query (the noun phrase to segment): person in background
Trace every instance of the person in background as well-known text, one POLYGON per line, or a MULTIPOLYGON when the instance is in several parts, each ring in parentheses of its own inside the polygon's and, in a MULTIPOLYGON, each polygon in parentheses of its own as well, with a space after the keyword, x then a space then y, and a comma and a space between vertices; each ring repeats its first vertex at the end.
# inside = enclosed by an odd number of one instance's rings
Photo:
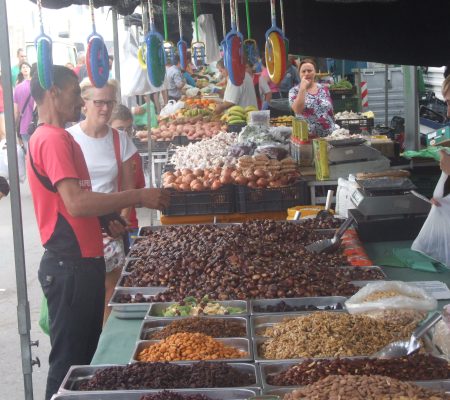
POLYGON ((186 70, 182 70, 182 73, 183 77, 187 84, 193 87, 196 87, 196 82, 193 78, 186 70))
MULTIPOLYGON (((120 132, 128 135, 131 139, 133 136, 133 116, 129 108, 120 104, 114 109, 109 122, 110 128, 116 129, 120 132)), ((135 189, 145 188, 145 180, 141 158, 138 152, 135 152, 131 158, 134 177, 134 181, 135 189)), ((135 207, 131 207, 128 218, 130 243, 132 243, 138 232, 139 226, 135 207)))
POLYGON ((281 96, 279 88, 270 78, 268 70, 266 66, 266 62, 264 57, 262 60, 262 65, 263 65, 261 73, 261 77, 265 79, 270 89, 271 89, 272 95, 271 99, 277 99, 281 98, 281 96))
POLYGON ((79 52, 77 55, 77 64, 74 69, 74 71, 78 77, 80 83, 84 78, 88 77, 87 76, 86 59, 86 56, 84 52, 79 52))
POLYGON ((0 176, 0 200, 2 197, 6 197, 9 193, 10 189, 8 182, 5 177, 0 176))
POLYGON ((300 83, 289 91, 289 102, 293 111, 295 112, 296 116, 307 121, 310 134, 322 137, 331 134, 335 129, 334 116, 333 107, 328 88, 315 82, 316 68, 316 64, 312 59, 306 58, 300 62, 299 68, 299 72, 301 80, 300 83))
POLYGON ((1 70, 0 73, 0 141, 6 137, 5 123, 4 112, 4 105, 3 92, 2 83, 1 70))
POLYGON ((23 49, 19 48, 16 53, 18 62, 11 69, 11 76, 13 89, 15 87, 17 80, 18 75, 20 71, 20 66, 22 63, 27 61, 27 57, 23 49))
POLYGON ((144 129, 148 124, 148 103, 150 104, 151 120, 151 127, 155 129, 158 125, 156 110, 154 103, 150 99, 150 97, 147 93, 144 97, 145 103, 132 107, 132 121, 138 129, 144 129))
MULTIPOLYGON (((101 228, 98 217, 129 207, 139 205, 153 209, 164 209, 169 203, 169 193, 160 189, 144 189, 105 194, 92 192, 89 173, 80 147, 64 128, 67 123, 78 120, 83 103, 77 77, 73 71, 62 66, 53 65, 53 85, 48 91, 41 88, 37 75, 33 76, 31 84, 33 98, 36 102, 41 124, 31 138, 27 161, 27 173, 42 244, 45 249, 39 268, 38 275, 48 306, 51 348, 45 400, 49 400, 58 390, 70 366, 89 364, 95 352, 102 328, 105 286, 105 267, 101 228)), ((103 226, 116 233, 123 232, 123 226, 116 219, 103 226)))
MULTIPOLYGON (((238 105, 244 108, 251 105, 257 107, 257 100, 252 78, 247 71, 245 74, 244 80, 241 86, 236 86, 228 79, 224 94, 223 102, 218 104, 214 112, 218 114, 235 105, 238 105)), ((224 60, 222 59, 217 62, 217 67, 223 76, 228 78, 228 72, 224 65, 224 60)))
POLYGON ((20 137, 26 149, 27 149, 30 136, 28 133, 28 128, 32 120, 35 103, 31 93, 31 77, 36 71, 36 64, 33 64, 31 73, 28 64, 21 68, 20 76, 21 74, 26 78, 15 87, 13 95, 15 119, 16 123, 18 126, 20 137), (19 118, 20 120, 20 126, 19 123, 19 118))
POLYGON ((113 69, 114 57, 113 55, 109 55, 108 57, 109 65, 109 79, 112 79, 113 77, 113 69))
MULTIPOLYGON (((95 88, 88 78, 80 83, 82 97, 84 102, 83 112, 86 117, 83 121, 66 129, 80 146, 84 156, 91 180, 92 192, 111 193, 135 189, 132 156, 138 151, 131 139, 125 134, 121 134, 108 125, 114 108, 116 104, 118 84, 115 80, 109 80, 103 88, 95 88)), ((105 282, 105 301, 104 322, 106 322, 111 310, 106 304, 111 297, 114 289, 121 274, 122 266, 110 263, 107 266, 105 282)), ((130 208, 125 208, 120 211, 120 215, 126 222, 129 218, 130 208)), ((125 246, 130 247, 127 234, 125 246)), ((111 241, 106 239, 105 244, 111 241)))
POLYGON ((21 63, 19 67, 19 72, 17 76, 17 79, 16 86, 20 84, 25 80, 31 80, 31 66, 29 63, 25 61, 26 62, 21 63))
POLYGON ((289 61, 286 71, 286 73, 282 81, 280 82, 279 87, 280 93, 282 98, 288 98, 289 94, 289 90, 296 85, 300 83, 298 68, 296 62, 296 57, 293 55, 289 55, 288 61, 289 61))
MULTIPOLYGON (((450 176, 450 154, 446 150, 442 149, 440 152, 440 170, 448 176, 450 176)), ((450 75, 447 75, 442 85, 442 93, 443 97, 446 102, 447 106, 447 117, 450 118, 450 75)), ((444 197, 450 193, 450 180, 448 177, 444 185, 444 197)), ((440 202, 434 198, 432 198, 431 201, 435 206, 441 206, 440 202)))
POLYGON ((181 70, 181 65, 179 56, 175 55, 173 59, 173 64, 167 69, 168 91, 168 99, 177 101, 181 98, 182 94, 181 89, 184 87, 185 83, 181 70))
POLYGON ((67 62, 65 65, 66 67, 72 70, 74 69, 74 65, 70 62, 67 62))

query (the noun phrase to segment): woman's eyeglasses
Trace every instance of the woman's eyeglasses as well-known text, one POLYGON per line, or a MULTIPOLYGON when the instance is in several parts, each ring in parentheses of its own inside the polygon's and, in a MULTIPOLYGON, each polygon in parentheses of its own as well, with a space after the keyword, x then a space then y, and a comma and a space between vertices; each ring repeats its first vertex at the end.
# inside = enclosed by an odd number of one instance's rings
POLYGON ((92 100, 93 104, 97 107, 100 108, 106 106, 109 108, 111 108, 115 106, 117 102, 116 100, 92 100))

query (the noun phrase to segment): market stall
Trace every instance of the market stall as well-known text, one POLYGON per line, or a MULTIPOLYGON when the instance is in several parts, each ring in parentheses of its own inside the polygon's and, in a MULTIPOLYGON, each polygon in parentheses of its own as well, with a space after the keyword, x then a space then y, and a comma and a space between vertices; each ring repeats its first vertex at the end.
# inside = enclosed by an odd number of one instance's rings
MULTIPOLYGON (((184 226, 146 227, 134 244, 111 302, 115 310, 106 326, 92 365, 72 368, 55 399, 76 398, 88 391, 91 398, 101 398, 107 389, 109 398, 171 398, 169 394, 156 395, 148 390, 175 389, 188 398, 243 399, 264 393, 282 396, 299 386, 309 385, 285 399, 313 395, 336 382, 315 370, 310 373, 317 379, 307 381, 299 379, 296 369, 309 371, 310 365, 300 364, 303 358, 343 357, 329 369, 339 374, 339 361, 350 371, 359 367, 353 356, 370 356, 392 341, 407 338, 430 311, 442 308, 443 302, 437 303, 432 291, 422 291, 409 286, 404 292, 386 289, 376 292, 387 298, 403 297, 410 301, 421 299, 420 305, 411 306, 406 313, 394 306, 377 318, 351 313, 348 300, 370 281, 399 279, 403 281, 437 280, 450 283, 449 271, 428 261, 438 274, 371 265, 395 265, 385 259, 400 244, 387 242, 366 245, 367 255, 357 239, 335 237, 343 220, 330 217, 291 222, 272 221, 285 218, 288 208, 311 204, 305 170, 313 160, 306 153, 315 147, 315 181, 331 181, 344 175, 388 169, 390 160, 365 144, 368 138, 352 136, 351 128, 370 130, 368 115, 339 119, 348 131, 310 143, 300 124, 288 116, 270 120, 270 115, 250 109, 232 107, 220 120, 206 119, 214 110, 214 102, 203 97, 184 104, 175 118, 146 133, 149 155, 159 146, 178 145, 170 160, 175 168, 161 176, 161 185, 172 191, 172 204, 161 219, 164 224, 188 223, 184 226), (333 325, 355 327, 352 338, 346 337, 347 332, 337 329, 338 345, 329 347, 300 332, 312 329, 320 339, 333 325), (186 319, 194 305, 186 312, 186 301, 192 296, 202 310, 195 322, 186 319), (317 252, 317 240, 321 246, 332 245, 333 252, 317 252), (205 316, 207 307, 218 310, 221 317, 205 316), (133 362, 128 366, 95 367, 100 364, 122 364, 133 362), (224 224, 198 225, 199 221, 211 223, 211 218, 224 224), (164 315, 175 302, 179 303, 170 316, 164 315), (290 326, 285 317, 295 318, 290 326), (171 364, 143 364, 165 361, 171 364)), ((413 355, 404 360, 406 372, 394 374, 398 360, 386 365, 370 360, 369 377, 359 379, 357 372, 341 377, 343 390, 366 387, 368 392, 388 378, 393 394, 413 393, 422 398, 448 398, 448 349, 440 341, 437 327, 422 343, 426 354, 413 355), (423 389, 402 381, 422 381, 423 389), (428 392, 427 387, 441 392, 428 392)), ((277 51, 289 44, 283 32, 276 27, 276 18, 272 12, 273 31, 268 32, 268 55, 273 65, 269 66, 271 75, 283 75, 286 51, 277 51)), ((14 229, 18 283, 24 296, 19 296, 20 309, 27 315, 22 233, 18 225, 14 229)), ((20 203, 15 154, 9 153, 12 181, 13 215, 20 222, 20 203)), ((150 80, 157 86, 163 82, 163 59, 146 58, 150 80)), ((155 29, 151 7, 151 29, 146 36, 147 56, 164 42, 155 29)), ((29 326, 24 323, 21 329, 24 354, 30 359, 29 326)), ((365 192, 353 202, 361 210, 371 188, 361 185, 365 192)), ((414 213, 425 214, 424 204, 416 203, 414 213)), ((229 50, 233 50, 238 35, 234 28, 229 50)), ((12 101, 6 101, 6 113, 12 115, 12 101)), ((24 368, 30 386, 31 363, 24 368)), ((7 47, 0 55, 8 68, 7 47)), ((12 118, 7 118, 7 130, 14 132, 12 118)), ((201 64, 202 52, 198 45, 196 61, 201 64)), ((0 14, 6 15, 5 2, 0 2, 0 14)), ((403 199, 412 204, 410 193, 402 193, 403 199)), ((389 208, 389 202, 385 199, 380 207, 389 208)), ((412 256, 406 251, 402 256, 409 260, 412 256)), ((10 94, 12 88, 6 83, 6 92, 10 94)), ((14 134, 9 132, 11 142, 15 143, 14 134)), ((379 202, 369 210, 380 208, 379 202)))

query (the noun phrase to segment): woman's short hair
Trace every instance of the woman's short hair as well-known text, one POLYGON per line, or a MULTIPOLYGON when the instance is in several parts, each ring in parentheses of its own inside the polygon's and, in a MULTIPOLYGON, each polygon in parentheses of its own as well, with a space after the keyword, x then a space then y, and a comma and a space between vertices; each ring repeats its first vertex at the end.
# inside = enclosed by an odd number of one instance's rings
MULTIPOLYGON (((96 87, 92 84, 92 83, 88 77, 86 77, 81 81, 80 85, 81 93, 81 97, 84 99, 88 99, 90 91, 96 87)), ((108 86, 112 88, 114 92, 114 97, 117 98, 118 94, 118 90, 119 84, 117 80, 113 79, 110 79, 106 82, 105 87, 108 86)))
POLYGON ((312 64, 314 67, 315 71, 317 71, 317 65, 315 61, 313 59, 309 58, 305 58, 300 61, 298 68, 300 70, 302 66, 302 65, 307 64, 312 64))
POLYGON ((125 121, 132 120, 133 116, 129 108, 124 105, 120 104, 118 104, 113 111, 112 115, 111 116, 110 121, 120 120, 121 121, 125 121))

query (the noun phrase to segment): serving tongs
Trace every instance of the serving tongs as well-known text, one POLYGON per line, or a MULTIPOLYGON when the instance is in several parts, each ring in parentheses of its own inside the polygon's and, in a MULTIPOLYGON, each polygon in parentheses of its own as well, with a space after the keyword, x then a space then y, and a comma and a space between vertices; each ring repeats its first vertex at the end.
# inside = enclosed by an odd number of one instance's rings
POLYGON ((419 349, 421 345, 420 340, 434 325, 442 319, 442 314, 438 312, 435 312, 423 323, 414 330, 409 340, 399 341, 393 342, 387 345, 377 352, 371 356, 373 357, 380 358, 397 358, 406 356, 411 354, 415 352, 419 349))
POLYGON ((353 222, 353 217, 348 217, 344 222, 337 230, 333 238, 329 239, 323 239, 310 244, 305 247, 307 251, 315 253, 331 252, 337 250, 341 243, 341 239, 343 235, 353 222))

